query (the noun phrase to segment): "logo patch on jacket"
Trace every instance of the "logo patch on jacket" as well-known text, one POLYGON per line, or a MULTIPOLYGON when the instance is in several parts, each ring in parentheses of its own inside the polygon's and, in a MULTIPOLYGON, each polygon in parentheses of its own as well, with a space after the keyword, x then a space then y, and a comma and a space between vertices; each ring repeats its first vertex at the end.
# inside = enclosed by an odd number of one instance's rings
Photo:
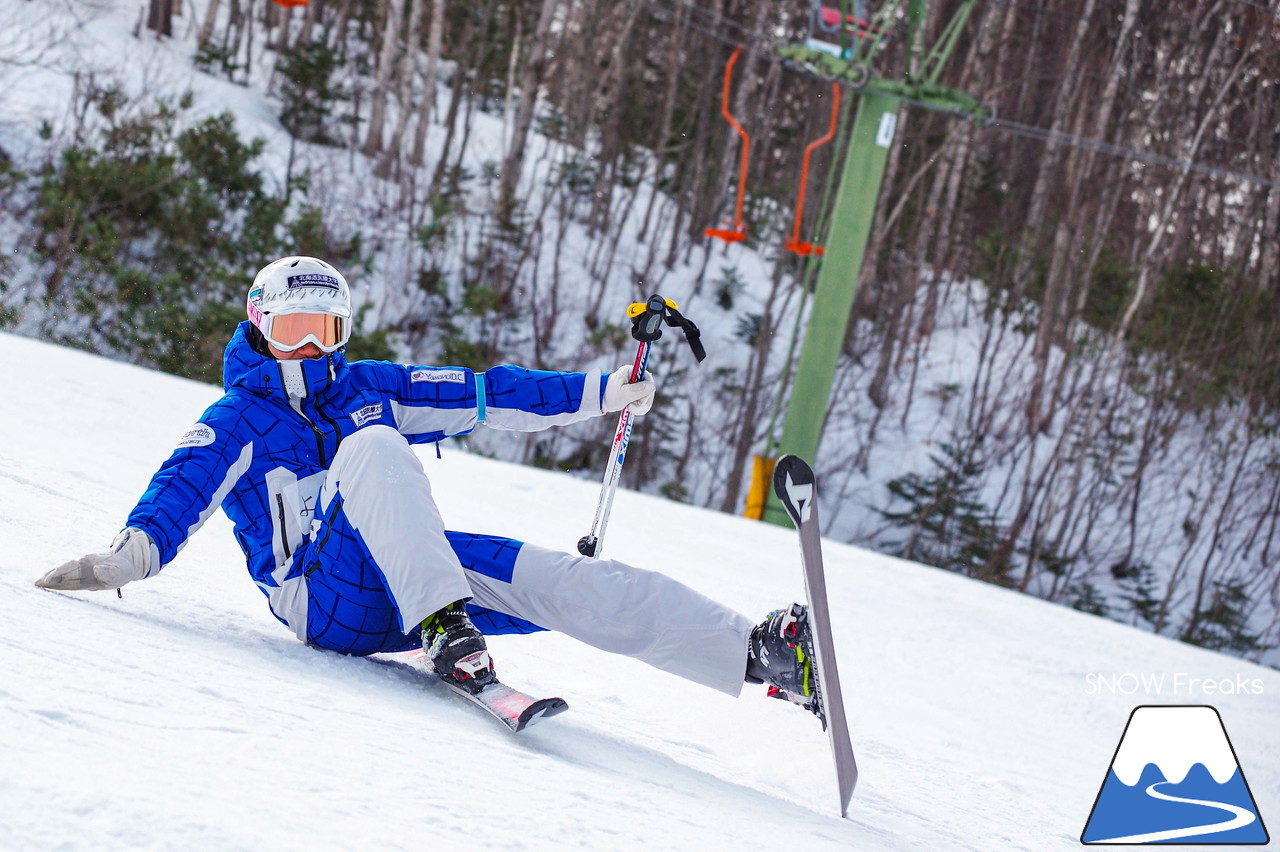
POLYGON ((215 430, 203 423, 197 423, 183 435, 177 445, 177 449, 212 445, 217 438, 215 430))
POLYGON ((383 413, 383 403, 379 402, 367 406, 350 414, 357 428, 360 428, 371 422, 380 419, 383 413))
POLYGON ((411 382, 454 383, 466 383, 466 374, 460 370, 438 369, 421 369, 411 372, 411 382))

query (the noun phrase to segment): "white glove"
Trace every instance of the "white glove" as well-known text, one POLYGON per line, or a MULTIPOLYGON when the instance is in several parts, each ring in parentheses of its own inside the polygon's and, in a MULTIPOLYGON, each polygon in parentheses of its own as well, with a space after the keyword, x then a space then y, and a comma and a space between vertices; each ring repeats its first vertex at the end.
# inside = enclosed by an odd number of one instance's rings
POLYGON ((35 582, 38 587, 59 590, 98 590, 118 589, 129 582, 147 577, 153 564, 159 561, 158 551, 145 532, 134 528, 126 528, 113 540, 111 552, 86 555, 51 570, 35 582))
POLYGON ((618 412, 629 405, 632 415, 643 415, 651 409, 656 391, 656 385, 651 374, 647 374, 642 380, 632 383, 630 379, 633 366, 625 365, 612 372, 607 381, 601 404, 602 413, 618 412))

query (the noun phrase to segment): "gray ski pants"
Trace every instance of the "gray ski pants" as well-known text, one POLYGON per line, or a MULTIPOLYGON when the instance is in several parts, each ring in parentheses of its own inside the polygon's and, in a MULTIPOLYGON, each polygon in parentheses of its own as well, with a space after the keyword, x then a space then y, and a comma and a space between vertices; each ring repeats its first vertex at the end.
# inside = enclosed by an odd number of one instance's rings
MULTIPOLYGON (((614 560, 588 558, 505 539, 446 531, 422 464, 405 439, 391 427, 371 425, 344 440, 320 492, 318 504, 321 523, 340 523, 357 534, 365 561, 375 565, 406 635, 411 633, 426 616, 459 599, 470 598, 470 604, 573 637, 600 649, 636 658, 658 668, 735 696, 743 686, 750 620, 672 578, 614 560), (472 559, 482 548, 496 555, 472 559)), ((301 636, 306 628, 292 621, 305 613, 298 613, 288 621, 301 636)))

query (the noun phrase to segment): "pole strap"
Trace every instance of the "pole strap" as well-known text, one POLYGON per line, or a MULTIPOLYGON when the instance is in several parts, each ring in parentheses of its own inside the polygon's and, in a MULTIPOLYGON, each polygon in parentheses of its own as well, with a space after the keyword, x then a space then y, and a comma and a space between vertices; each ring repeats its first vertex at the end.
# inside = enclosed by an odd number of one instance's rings
POLYGON ((635 302, 630 305, 627 312, 632 321, 632 337, 641 342, 652 342, 661 338, 663 331, 663 324, 680 330, 689 346, 697 362, 702 362, 707 355, 701 341, 701 334, 696 324, 682 315, 674 301, 656 294, 644 302, 635 302))

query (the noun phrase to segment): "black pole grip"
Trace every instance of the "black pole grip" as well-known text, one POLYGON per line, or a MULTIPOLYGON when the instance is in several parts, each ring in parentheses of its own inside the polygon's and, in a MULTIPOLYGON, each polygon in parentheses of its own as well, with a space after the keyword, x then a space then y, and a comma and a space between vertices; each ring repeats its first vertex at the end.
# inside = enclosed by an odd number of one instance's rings
POLYGON ((662 335, 662 325, 666 314, 667 308, 665 300, 660 295, 654 295, 647 300, 645 310, 633 318, 632 337, 638 341, 645 342, 651 342, 660 339, 662 335))

